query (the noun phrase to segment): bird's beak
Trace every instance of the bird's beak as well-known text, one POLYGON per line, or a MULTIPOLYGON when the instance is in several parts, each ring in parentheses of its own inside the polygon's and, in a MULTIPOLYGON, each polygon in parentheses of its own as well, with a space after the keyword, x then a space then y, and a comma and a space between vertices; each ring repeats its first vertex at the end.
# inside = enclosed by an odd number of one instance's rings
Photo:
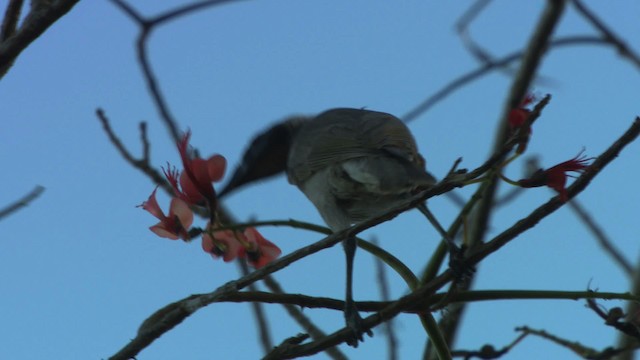
POLYGON ((235 170, 230 180, 218 193, 218 197, 222 197, 233 191, 247 184, 283 173, 286 169, 287 161, 291 144, 294 136, 301 125, 308 118, 301 116, 294 116, 276 124, 267 130, 257 135, 246 149, 240 164, 235 170))

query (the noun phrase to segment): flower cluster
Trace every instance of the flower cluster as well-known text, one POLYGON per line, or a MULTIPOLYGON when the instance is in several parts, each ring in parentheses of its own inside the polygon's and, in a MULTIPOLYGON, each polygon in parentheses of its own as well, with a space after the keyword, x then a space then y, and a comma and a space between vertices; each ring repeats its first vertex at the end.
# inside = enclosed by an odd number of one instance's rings
POLYGON ((178 144, 178 150, 182 161, 183 171, 169 165, 162 169, 167 180, 172 186, 175 196, 171 201, 168 214, 165 216, 156 199, 157 188, 152 192, 148 199, 139 206, 160 220, 158 224, 151 226, 150 230, 160 237, 172 239, 190 240, 189 229, 192 225, 194 216, 191 207, 197 206, 206 207, 211 215, 210 220, 203 232, 202 239, 202 249, 216 258, 222 257, 224 261, 230 261, 236 258, 246 258, 249 263, 257 268, 262 267, 280 255, 281 251, 276 245, 267 240, 253 227, 246 228, 243 232, 228 230, 215 230, 221 226, 215 216, 218 204, 217 198, 213 183, 221 180, 226 170, 226 160, 223 156, 216 154, 207 159, 203 159, 191 156, 189 149, 190 132, 187 132, 178 144))
MULTIPOLYGON (((566 202, 569 197, 566 188, 567 178, 572 176, 568 174, 572 172, 581 174, 585 172, 594 158, 588 158, 580 152, 577 156, 547 169, 539 169, 528 178, 515 181, 509 179, 500 173, 501 178, 513 185, 521 186, 526 188, 547 186, 557 191, 562 202, 566 202)), ((532 113, 528 107, 537 99, 533 94, 527 94, 517 108, 511 110, 508 115, 508 124, 513 136, 518 136, 515 154, 502 164, 503 168, 525 151, 532 133, 531 125, 526 123, 532 113)))
POLYGON ((243 232, 232 230, 213 230, 208 226, 202 238, 202 247, 205 252, 209 253, 215 258, 222 258, 225 262, 229 262, 237 257, 246 258, 248 262, 256 268, 260 268, 279 256, 282 252, 276 245, 266 239, 253 227, 246 228, 243 232))

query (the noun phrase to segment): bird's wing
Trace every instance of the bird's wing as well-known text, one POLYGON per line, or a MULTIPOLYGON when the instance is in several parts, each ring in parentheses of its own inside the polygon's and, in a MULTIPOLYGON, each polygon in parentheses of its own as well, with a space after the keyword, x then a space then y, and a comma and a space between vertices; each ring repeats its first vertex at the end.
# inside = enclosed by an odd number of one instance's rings
POLYGON ((415 141, 405 124, 395 117, 385 113, 355 109, 334 109, 321 114, 304 125, 297 135, 292 145, 288 162, 288 171, 289 181, 294 184, 300 185, 316 172, 329 166, 342 163, 349 160, 369 156, 385 156, 398 157, 420 166, 421 159, 417 152, 415 141))

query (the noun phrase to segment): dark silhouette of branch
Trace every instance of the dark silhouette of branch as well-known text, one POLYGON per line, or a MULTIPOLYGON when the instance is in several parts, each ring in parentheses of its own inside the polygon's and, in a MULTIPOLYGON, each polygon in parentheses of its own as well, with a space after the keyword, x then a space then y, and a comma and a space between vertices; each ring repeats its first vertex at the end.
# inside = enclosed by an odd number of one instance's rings
MULTIPOLYGON (((479 290, 475 291, 460 292, 450 296, 451 303, 525 299, 530 300, 534 299, 543 300, 569 300, 574 301, 583 299, 594 300, 619 300, 636 301, 640 300, 640 296, 627 293, 584 291, 530 290, 479 290)), ((211 303, 231 302, 235 303, 258 302, 268 304, 288 305, 312 309, 325 309, 337 311, 343 311, 344 301, 339 299, 311 296, 299 294, 290 294, 283 292, 276 293, 260 291, 237 291, 220 295, 211 303)), ((450 295, 445 293, 437 293, 423 302, 415 303, 401 312, 415 314, 434 311, 432 307, 450 295)), ((357 301, 360 310, 366 312, 373 312, 380 311, 394 303, 391 299, 387 301, 357 301)), ((203 294, 194 296, 203 296, 203 294)))
POLYGON ((524 334, 537 336, 550 341, 563 347, 564 347, 578 355, 584 359, 601 360, 611 359, 615 356, 629 350, 625 349, 617 349, 609 347, 601 351, 599 351, 581 344, 578 342, 568 340, 552 334, 544 330, 533 329, 526 326, 516 328, 516 330, 524 334))
POLYGON ((505 346, 500 349, 496 349, 491 345, 485 345, 479 350, 456 350, 452 351, 452 356, 455 357, 464 358, 465 360, 470 359, 476 358, 483 359, 498 359, 505 355, 525 338, 529 334, 523 333, 517 337, 509 344, 505 346))
POLYGON ((177 121, 171 113, 167 102, 160 88, 150 63, 147 49, 148 39, 152 31, 159 25, 166 22, 188 14, 206 7, 228 3, 234 0, 214 0, 194 2, 164 13, 156 17, 146 18, 141 15, 126 2, 122 0, 110 0, 125 13, 139 26, 140 30, 136 43, 136 49, 138 61, 140 65, 149 91, 161 118, 168 130, 171 137, 175 142, 179 141, 181 135, 178 129, 177 121))
POLYGON ((27 206, 37 198, 44 192, 45 188, 38 185, 30 192, 24 196, 13 203, 0 210, 0 220, 1 220, 22 208, 27 206))
MULTIPOLYGON (((470 83, 493 71, 497 68, 503 67, 514 61, 519 60, 524 54, 526 50, 521 50, 505 56, 491 63, 487 63, 471 71, 456 78, 428 97, 400 118, 405 122, 411 122, 426 112, 433 106, 447 97, 457 90, 470 83)), ((594 45, 606 45, 610 46, 611 44, 598 37, 590 36, 570 36, 554 40, 549 43, 549 50, 566 46, 585 45, 589 44, 594 45)))
MULTIPOLYGON (((250 305, 258 327, 258 337, 264 353, 266 353, 272 349, 273 343, 271 333, 262 304, 255 302, 251 302, 250 305)), ((247 275, 250 271, 247 263, 245 259, 238 259, 237 263, 243 276, 247 275)), ((257 287, 255 283, 248 286, 249 291, 257 291, 257 287)))
MULTIPOLYGON (((628 302, 626 308, 626 312, 629 323, 630 322, 640 326, 640 302, 628 302)), ((637 337, 634 337, 621 333, 618 338, 617 344, 619 348, 627 349, 640 347, 640 342, 637 337)), ((630 289, 630 293, 635 294, 640 294, 640 260, 636 264, 635 270, 632 279, 630 289)), ((619 356, 618 360, 634 360, 634 352, 627 352, 620 355, 619 356)))
POLYGON ((588 307, 604 320, 606 325, 610 326, 620 331, 628 336, 635 338, 636 340, 640 340, 640 328, 637 323, 630 321, 624 321, 626 315, 621 308, 617 307, 613 308, 609 311, 606 311, 601 308, 594 299, 587 299, 587 303, 588 307))
POLYGON ((463 14, 456 23, 455 28, 462 42, 469 52, 481 62, 484 63, 493 63, 493 56, 492 56, 471 38, 471 36, 468 30, 471 23, 490 2, 492 0, 481 0, 473 3, 470 6, 463 14))
MULTIPOLYGON (((44 5, 33 6, 18 29, 0 43, 0 78, 7 70, 23 50, 27 48, 31 43, 41 35, 55 22, 71 10, 79 0, 60 0, 52 2, 48 2, 44 5)), ((8 6, 15 6, 19 5, 12 2, 8 6)), ((12 10, 14 15, 16 10, 12 10)), ((8 28, 12 27, 9 23, 8 28)))
POLYGON ((624 41, 611 30, 590 10, 583 4, 581 0, 572 0, 573 5, 582 16, 587 20, 599 31, 600 31, 605 41, 616 47, 620 55, 626 58, 630 61, 637 67, 640 69, 640 55, 636 53, 630 48, 629 48, 624 41))
POLYGON ((576 199, 575 199, 568 203, 569 208, 575 213, 585 226, 593 235, 597 239, 599 244, 607 254, 611 256, 615 262, 629 277, 633 277, 634 270, 631 264, 615 246, 611 240, 605 233, 603 228, 597 223, 580 202, 576 199))
POLYGON ((127 162, 150 178, 155 184, 161 187, 170 194, 173 194, 173 190, 167 182, 162 174, 150 164, 150 145, 147 137, 146 126, 146 122, 141 122, 139 127, 142 146, 142 158, 136 159, 120 140, 113 130, 107 117, 103 110, 98 107, 96 114, 102 125, 104 130, 110 141, 125 160, 127 162))
MULTIPOLYGON (((374 260, 376 271, 377 283, 379 288, 381 301, 388 302, 390 299, 390 292, 384 264, 377 256, 374 260)), ((388 356, 388 360, 394 360, 398 359, 398 343, 393 324, 393 320, 390 320, 384 324, 384 329, 387 340, 388 356)), ((378 242, 376 238, 372 238, 371 242, 378 247, 378 242)))
MULTIPOLYGON (((294 302, 284 303, 283 301, 282 305, 289 314, 304 330, 312 339, 319 339, 327 335, 311 321, 298 307, 305 307, 304 304, 294 302)), ((276 280, 270 274, 262 280, 266 287, 274 293, 269 295, 289 297, 276 280)), ((347 358, 345 354, 336 347, 332 347, 325 349, 325 353, 331 358, 337 360, 346 360, 347 358)), ((342 307, 337 310, 340 310, 344 308, 344 302, 338 301, 342 307)), ((333 302, 334 298, 329 300, 333 302)))
POLYGON ((10 0, 7 5, 1 27, 0 28, 0 42, 4 41, 10 37, 15 33, 20 16, 23 4, 23 0, 10 0))

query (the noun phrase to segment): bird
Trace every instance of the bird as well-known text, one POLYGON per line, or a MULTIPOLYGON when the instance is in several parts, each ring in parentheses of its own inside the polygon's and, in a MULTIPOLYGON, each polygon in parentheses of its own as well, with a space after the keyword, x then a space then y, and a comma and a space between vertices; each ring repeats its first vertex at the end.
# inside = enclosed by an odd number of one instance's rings
MULTIPOLYGON (((418 151, 415 139, 405 123, 391 114, 371 110, 351 108, 334 108, 313 116, 293 116, 276 124, 253 139, 231 179, 219 193, 219 198, 247 184, 285 172, 289 183, 299 188, 316 208, 324 221, 334 233, 341 231, 404 203, 418 191, 428 189, 437 181, 426 169, 426 161, 418 151)), ((358 341, 363 341, 365 333, 371 336, 370 330, 363 330, 362 321, 353 299, 353 267, 356 248, 356 237, 348 236, 343 241, 346 262, 345 321, 353 336, 346 343, 357 348, 358 341)), ((431 221, 433 216, 424 205, 419 207, 431 221)), ((455 246, 451 239, 447 242, 455 246)), ((459 252, 458 248, 451 252, 459 252)))

